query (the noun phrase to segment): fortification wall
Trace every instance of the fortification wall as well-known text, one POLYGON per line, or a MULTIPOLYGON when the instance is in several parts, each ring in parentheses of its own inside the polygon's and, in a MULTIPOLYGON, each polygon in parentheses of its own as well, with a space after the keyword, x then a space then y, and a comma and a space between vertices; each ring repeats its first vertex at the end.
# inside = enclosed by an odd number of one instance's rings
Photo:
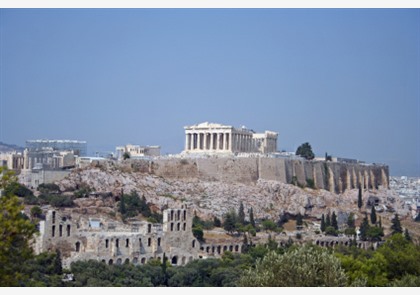
POLYGON ((364 188, 376 189, 380 186, 389 187, 389 170, 387 165, 371 165, 352 163, 347 163, 316 161, 309 161, 302 159, 256 157, 252 158, 230 157, 207 157, 209 158, 157 159, 151 161, 141 160, 133 160, 132 167, 138 167, 137 171, 151 173, 162 177, 176 179, 198 178, 209 181, 215 181, 248 183, 256 183, 258 179, 271 180, 302 186, 313 186, 319 189, 325 189, 337 193, 356 188, 360 185, 364 188))

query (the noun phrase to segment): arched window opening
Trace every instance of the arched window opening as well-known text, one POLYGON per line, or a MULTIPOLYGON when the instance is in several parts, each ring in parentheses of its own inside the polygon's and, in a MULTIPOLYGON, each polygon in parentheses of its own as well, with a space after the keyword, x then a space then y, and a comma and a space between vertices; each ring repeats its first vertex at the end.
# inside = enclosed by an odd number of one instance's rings
POLYGON ((108 248, 109 246, 109 241, 107 238, 105 241, 105 247, 108 248))
POLYGON ((71 227, 72 226, 68 224, 67 227, 67 235, 69 238, 70 235, 71 227))
POLYGON ((192 243, 192 247, 195 248, 195 242, 197 241, 193 240, 192 243))
POLYGON ((115 243, 117 249, 118 247, 119 249, 119 239, 116 239, 116 245, 115 243))
POLYGON ((54 210, 52 213, 52 223, 55 223, 56 213, 54 210))
POLYGON ((63 227, 60 223, 59 228, 59 236, 62 237, 62 227, 63 227))
POLYGON ((55 237, 55 225, 53 225, 52 228, 52 237, 55 237))
POLYGON ((148 233, 152 233, 151 232, 152 225, 150 224, 148 224, 148 233))
POLYGON ((180 231, 180 223, 178 223, 177 226, 177 231, 180 231))
POLYGON ((161 238, 158 238, 157 241, 158 246, 161 246, 161 238))
POLYGON ((80 252, 80 242, 76 242, 75 246, 76 250, 75 248, 76 252, 80 252))
POLYGON ((148 245, 150 248, 151 244, 151 238, 148 238, 148 245))
POLYGON ((173 265, 177 265, 178 257, 176 256, 174 256, 171 261, 172 266, 173 265))
POLYGON ((126 245, 124 246, 129 247, 129 239, 126 239, 126 245))

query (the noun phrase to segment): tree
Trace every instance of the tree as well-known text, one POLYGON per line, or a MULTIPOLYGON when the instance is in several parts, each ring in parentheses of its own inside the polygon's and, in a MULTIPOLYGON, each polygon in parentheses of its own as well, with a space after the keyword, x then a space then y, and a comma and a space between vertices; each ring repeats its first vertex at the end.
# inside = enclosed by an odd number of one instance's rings
POLYGON ((402 230, 401 224, 399 219, 398 214, 395 214, 394 218, 391 220, 391 224, 392 234, 393 235, 397 233, 403 233, 403 228, 402 230))
MULTIPOLYGON (((25 276, 22 272, 21 267, 25 261, 33 257, 33 252, 30 246, 30 241, 36 232, 35 225, 28 219, 23 216, 21 212, 23 207, 18 198, 10 193, 5 193, 0 199, 0 250, 0 286, 18 286, 20 282, 25 276)), ((18 182, 13 172, 7 171, 0 167, 1 182, 0 183, 0 190, 12 184, 18 182)))
POLYGON ((315 156, 312 150, 312 149, 311 145, 307 142, 299 146, 296 151, 296 155, 302 156, 304 158, 308 160, 312 160, 315 156))
POLYGON ((270 251, 262 260, 258 260, 254 268, 250 268, 244 271, 238 282, 239 286, 248 287, 326 287, 328 286, 333 287, 345 286, 347 278, 345 273, 341 266, 340 260, 333 255, 329 253, 327 249, 322 248, 312 245, 306 245, 296 249, 290 250, 283 255, 279 254, 274 251, 270 251))
POLYGON ((360 238, 362 241, 366 241, 367 239, 367 234, 370 227, 369 224, 368 219, 366 213, 365 216, 360 227, 360 238))
POLYGON ((34 218, 40 218, 42 214, 42 211, 40 207, 39 206, 35 206, 31 208, 30 213, 31 211, 31 216, 34 218))
POLYGON ((301 214, 300 215, 300 211, 297 215, 296 219, 296 223, 297 227, 301 227, 303 224, 303 218, 301 214))
POLYGON ((245 224, 245 215, 243 202, 240 202, 240 206, 238 212, 238 222, 243 225, 245 224))
POLYGON ((325 219, 324 213, 323 215, 322 213, 321 222, 320 228, 321 232, 324 232, 326 228, 325 219))
POLYGON ((337 217, 335 213, 335 211, 333 211, 331 219, 331 226, 336 230, 338 230, 338 226, 337 217))
POLYGON ((407 228, 406 228, 404 232, 404 236, 407 241, 412 241, 412 239, 407 228))
POLYGON ((124 160, 130 159, 131 156, 130 153, 126 152, 124 152, 122 156, 124 160))
POLYGON ((215 216, 213 220, 213 225, 216 227, 221 227, 222 224, 220 219, 215 216))
POLYGON ((232 234, 236 229, 237 217, 236 212, 232 210, 230 212, 226 213, 224 217, 224 221, 223 226, 224 230, 232 234))
POLYGON ((377 218, 375 206, 372 206, 370 217, 371 221, 372 224, 376 224, 377 220, 377 218))
POLYGON ((275 231, 277 227, 276 223, 271 220, 269 220, 267 219, 262 222, 263 229, 266 231, 275 231))
POLYGON ((253 208, 251 206, 249 215, 250 223, 252 226, 253 227, 255 228, 256 225, 255 224, 254 216, 253 212, 253 208))
POLYGON ((325 225, 327 227, 331 226, 331 218, 329 213, 327 213, 325 225))
POLYGON ((360 210, 363 204, 362 199, 362 191, 361 186, 359 183, 358 198, 358 206, 359 210, 360 210))
POLYGON ((347 226, 350 228, 355 228, 355 224, 354 213, 351 212, 348 217, 347 222, 347 226))

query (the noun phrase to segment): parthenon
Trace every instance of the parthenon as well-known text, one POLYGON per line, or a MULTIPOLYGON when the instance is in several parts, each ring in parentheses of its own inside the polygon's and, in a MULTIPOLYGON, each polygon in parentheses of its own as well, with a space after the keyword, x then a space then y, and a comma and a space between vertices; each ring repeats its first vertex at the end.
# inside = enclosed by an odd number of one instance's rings
POLYGON ((273 153, 277 151, 277 141, 278 133, 270 131, 266 131, 263 133, 256 133, 252 130, 245 128, 244 126, 240 128, 235 128, 231 126, 214 123, 205 122, 197 125, 187 126, 184 127, 186 136, 184 153, 273 153))

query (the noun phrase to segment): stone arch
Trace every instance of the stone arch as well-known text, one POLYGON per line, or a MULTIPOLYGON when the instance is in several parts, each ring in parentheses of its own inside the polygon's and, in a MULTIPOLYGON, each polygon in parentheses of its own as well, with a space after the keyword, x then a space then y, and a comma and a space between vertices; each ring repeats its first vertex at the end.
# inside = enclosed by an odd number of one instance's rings
POLYGON ((217 253, 220 254, 221 254, 221 246, 219 246, 221 245, 217 246, 217 253))
POLYGON ((208 245, 206 248, 206 252, 209 253, 210 251, 210 247, 208 245))
POLYGON ((239 246, 237 244, 235 247, 235 251, 238 252, 239 250, 239 246))
POLYGON ((141 258, 141 264, 145 264, 146 262, 146 258, 142 257, 144 258, 141 258))
POLYGON ((178 257, 177 256, 173 256, 171 260, 171 264, 173 265, 177 265, 178 259, 178 257))
POLYGON ((193 261, 193 257, 191 255, 189 258, 189 262, 192 262, 193 261))
POLYGON ((182 265, 185 265, 186 263, 186 258, 184 255, 182 258, 182 265))
POLYGON ((75 248, 76 252, 80 252, 80 247, 81 243, 79 241, 75 243, 75 248))
POLYGON ((113 263, 113 259, 110 259, 108 263, 110 265, 114 264, 113 263))
POLYGON ((212 253, 215 253, 215 246, 213 246, 212 249, 212 253))
POLYGON ((223 247, 223 252, 227 251, 228 247, 226 245, 224 246, 223 247))
POLYGON ((130 263, 129 258, 126 258, 124 262, 124 264, 129 264, 130 263))
POLYGON ((319 240, 316 240, 316 245, 319 246, 319 240))
POLYGON ((106 260, 104 259, 101 260, 102 263, 106 263, 106 260))
POLYGON ((233 245, 230 245, 229 247, 229 251, 231 251, 232 253, 233 249, 233 245))
POLYGON ((136 257, 134 257, 132 262, 134 263, 132 264, 138 264, 138 258, 136 257))
POLYGON ((118 258, 116 262, 117 265, 121 265, 122 263, 122 259, 120 258, 118 258))

